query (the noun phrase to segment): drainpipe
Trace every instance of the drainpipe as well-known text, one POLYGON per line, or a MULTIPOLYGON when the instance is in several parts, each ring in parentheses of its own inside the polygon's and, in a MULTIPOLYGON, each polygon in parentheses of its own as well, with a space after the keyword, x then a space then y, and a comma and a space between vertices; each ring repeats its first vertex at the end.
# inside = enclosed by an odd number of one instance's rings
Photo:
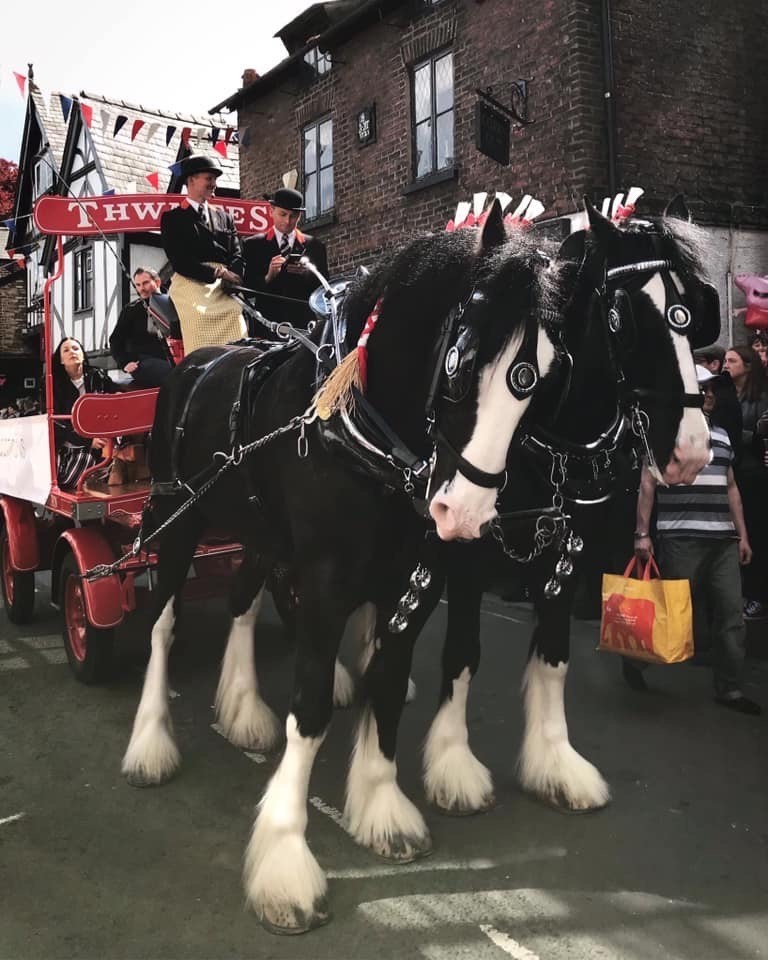
POLYGON ((616 150, 617 137, 614 104, 614 64, 610 0, 601 0, 601 16, 603 77, 608 168, 609 196, 614 197, 618 191, 618 184, 616 150))

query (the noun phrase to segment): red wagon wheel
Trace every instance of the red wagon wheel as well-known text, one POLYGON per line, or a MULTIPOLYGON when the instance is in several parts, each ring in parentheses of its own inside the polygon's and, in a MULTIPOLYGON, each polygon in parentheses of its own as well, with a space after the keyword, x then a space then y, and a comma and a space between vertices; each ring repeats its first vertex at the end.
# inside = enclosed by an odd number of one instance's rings
POLYGON ((98 629, 89 622, 84 589, 76 559, 73 554, 68 553, 62 565, 60 579, 60 607, 63 617, 63 639, 70 667, 78 680, 85 684, 96 684, 104 681, 110 674, 114 643, 114 631, 110 629, 98 629))
POLYGON ((0 529, 0 585, 2 589, 3 602, 9 619, 14 624, 26 624, 32 619, 34 606, 34 571, 15 571, 11 565, 10 556, 10 547, 7 527, 3 525, 0 529))

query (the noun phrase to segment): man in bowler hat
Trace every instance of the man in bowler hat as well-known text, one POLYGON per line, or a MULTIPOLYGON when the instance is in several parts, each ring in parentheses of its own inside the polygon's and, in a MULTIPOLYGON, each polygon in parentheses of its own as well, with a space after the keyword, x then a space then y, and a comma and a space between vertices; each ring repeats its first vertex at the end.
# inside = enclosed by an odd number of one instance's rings
POLYGON ((186 183, 187 194, 180 206, 164 213, 161 219, 161 235, 166 254, 175 272, 169 293, 178 314, 186 353, 204 346, 220 345, 241 339, 248 333, 239 305, 222 289, 222 282, 240 284, 243 270, 241 244, 231 217, 222 207, 209 203, 215 191, 217 178, 224 172, 212 158, 199 154, 190 156, 182 161, 181 174, 186 183))
MULTIPOLYGON (((298 327, 305 327, 313 315, 307 303, 310 294, 320 285, 315 275, 299 261, 303 258, 308 259, 326 278, 328 273, 326 246, 316 238, 300 231, 297 227, 304 209, 302 193, 290 188, 280 188, 273 193, 270 202, 273 223, 268 231, 246 240, 243 247, 244 252, 246 285, 264 295, 257 297, 256 306, 268 318, 276 322, 288 322, 298 327)), ((258 334, 263 335, 264 331, 259 329, 258 334)))

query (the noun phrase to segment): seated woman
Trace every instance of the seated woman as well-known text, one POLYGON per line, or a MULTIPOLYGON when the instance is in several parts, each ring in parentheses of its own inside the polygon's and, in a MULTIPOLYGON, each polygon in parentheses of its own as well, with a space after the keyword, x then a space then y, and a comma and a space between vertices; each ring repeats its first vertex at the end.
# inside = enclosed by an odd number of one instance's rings
MULTIPOLYGON (((54 401, 54 414, 70 414, 77 399, 85 393, 109 393, 120 392, 120 388, 109 378, 105 371, 91 367, 81 344, 75 338, 64 338, 57 347, 52 358, 52 366, 54 401)), ((101 438, 88 439, 78 435, 69 422, 56 420, 55 425, 55 440, 58 457, 57 480, 59 488, 74 487, 85 470, 96 463, 101 457, 101 451, 108 441, 101 438)))

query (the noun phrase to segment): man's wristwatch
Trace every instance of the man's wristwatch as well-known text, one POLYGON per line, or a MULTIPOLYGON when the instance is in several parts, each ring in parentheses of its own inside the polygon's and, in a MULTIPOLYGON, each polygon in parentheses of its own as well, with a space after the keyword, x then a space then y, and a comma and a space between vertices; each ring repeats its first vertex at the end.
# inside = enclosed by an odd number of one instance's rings
POLYGON ((639 540, 649 538, 649 533, 640 531, 635 531, 633 535, 635 540, 639 540))

